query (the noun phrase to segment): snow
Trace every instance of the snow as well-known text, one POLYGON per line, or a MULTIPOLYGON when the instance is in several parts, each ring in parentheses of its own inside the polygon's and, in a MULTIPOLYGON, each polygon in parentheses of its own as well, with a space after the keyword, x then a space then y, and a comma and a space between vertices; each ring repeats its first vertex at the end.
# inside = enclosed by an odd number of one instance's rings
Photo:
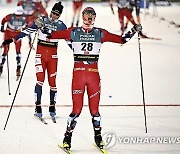
MULTIPOLYGON (((180 25, 180 7, 179 3, 174 3, 169 7, 157 7, 158 16, 153 16, 153 7, 150 5, 149 15, 145 15, 143 8, 141 14, 141 20, 143 28, 143 32, 149 36, 163 38, 159 41, 155 40, 140 39, 140 44, 142 56, 143 75, 145 95, 147 122, 148 133, 145 133, 142 95, 138 43, 137 35, 132 38, 128 43, 122 46, 114 43, 106 43, 102 45, 99 63, 99 68, 102 88, 100 112, 102 117, 102 133, 115 132, 117 143, 108 149, 108 153, 119 154, 119 153, 126 154, 180 154, 180 148, 179 143, 173 144, 158 144, 154 143, 148 144, 124 144, 118 142, 118 138, 123 137, 180 137, 180 73, 180 29, 169 23, 171 20, 180 25), (161 20, 162 17, 167 20, 161 20)), ((65 153, 56 146, 62 142, 64 133, 66 129, 66 122, 72 108, 71 91, 71 86, 73 62, 73 58, 72 53, 64 40, 59 41, 58 55, 59 57, 57 83, 58 92, 57 103, 57 123, 55 124, 50 120, 47 106, 49 103, 49 87, 46 78, 43 88, 42 102, 43 106, 43 115, 48 125, 43 124, 33 116, 34 112, 34 88, 36 80, 34 64, 35 50, 31 51, 25 71, 16 96, 15 93, 17 89, 18 83, 15 76, 16 65, 14 45, 12 43, 9 53, 10 79, 10 87, 11 95, 8 94, 7 68, 5 63, 3 74, 0 79, 0 154, 41 154, 39 153, 48 154, 65 153), (5 131, 4 128, 14 97, 15 99, 5 131)), ((84 103, 85 105, 80 116, 72 138, 72 150, 74 153, 85 154, 100 153, 93 145, 93 130, 91 122, 91 118, 88 107, 87 97, 85 94, 84 103)), ((117 11, 113 16, 110 9, 106 3, 85 3, 83 7, 92 6, 96 10, 97 16, 95 26, 104 28, 113 33, 120 34, 120 27, 117 15, 117 11)), ((72 13, 71 2, 63 2, 65 8, 61 18, 70 27, 72 13)), ((0 5, 1 14, 0 15, 1 19, 6 15, 14 11, 16 5, 14 1, 11 5, 4 4, 0 5)), ((24 37, 22 48, 22 66, 24 66, 29 50, 27 43, 28 39, 24 37)), ((49 13, 54 3, 53 0, 48 8, 49 13)), ((3 42, 3 33, 0 33, 0 42, 3 42)), ((128 29, 133 25, 129 24, 128 29)))

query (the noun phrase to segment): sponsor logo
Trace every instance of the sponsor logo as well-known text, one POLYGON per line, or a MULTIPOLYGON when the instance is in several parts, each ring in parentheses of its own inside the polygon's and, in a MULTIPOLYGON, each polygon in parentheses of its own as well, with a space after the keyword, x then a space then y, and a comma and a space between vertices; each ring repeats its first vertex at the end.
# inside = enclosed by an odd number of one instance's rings
POLYGON ((58 56, 56 55, 52 55, 52 58, 58 58, 58 56))
POLYGON ((57 72, 56 72, 52 74, 51 73, 50 77, 56 76, 57 74, 57 72))
POLYGON ((41 56, 41 54, 36 54, 36 58, 42 57, 41 56))
POLYGON ((93 97, 100 93, 99 91, 95 93, 90 96, 91 99, 93 97))
POLYGON ((42 65, 38 65, 37 67, 36 65, 36 73, 43 72, 43 70, 42 65))
POLYGON ((80 35, 80 38, 78 39, 85 41, 85 40, 88 41, 86 40, 90 41, 94 41, 95 39, 95 35, 91 35, 84 34, 80 35))
POLYGON ((73 90, 73 94, 81 94, 82 92, 82 90, 73 90))
POLYGON ((35 64, 37 65, 41 64, 41 58, 35 58, 35 64))

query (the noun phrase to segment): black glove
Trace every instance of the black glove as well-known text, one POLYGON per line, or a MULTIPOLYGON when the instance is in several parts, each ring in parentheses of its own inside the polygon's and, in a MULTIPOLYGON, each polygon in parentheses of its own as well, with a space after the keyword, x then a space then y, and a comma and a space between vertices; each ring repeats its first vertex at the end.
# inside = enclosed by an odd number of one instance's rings
POLYGON ((12 37, 11 39, 4 40, 2 44, 4 46, 9 44, 13 42, 13 41, 12 37))
POLYGON ((52 34, 48 34, 46 38, 51 39, 52 38, 52 34))
POLYGON ((135 32, 139 32, 142 31, 142 27, 141 24, 137 24, 133 26, 131 30, 135 32))
POLYGON ((4 27, 4 25, 1 25, 1 32, 5 32, 4 27))
POLYGON ((44 26, 42 29, 42 33, 45 34, 50 35, 52 31, 47 28, 49 27, 44 26))

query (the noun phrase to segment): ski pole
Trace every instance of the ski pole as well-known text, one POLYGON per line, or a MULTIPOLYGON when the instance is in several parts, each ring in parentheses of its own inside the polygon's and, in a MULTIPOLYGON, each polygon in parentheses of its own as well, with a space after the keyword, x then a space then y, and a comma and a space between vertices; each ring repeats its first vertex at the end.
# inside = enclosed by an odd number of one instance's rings
POLYGON ((0 55, 2 55, 2 45, 0 45, 0 55))
POLYGON ((8 53, 7 56, 7 65, 8 77, 8 87, 9 95, 11 95, 10 88, 10 83, 9 70, 9 64, 8 53))
POLYGON ((11 111, 14 104, 17 93, 22 79, 26 66, 30 55, 31 51, 33 47, 34 42, 37 34, 37 32, 36 32, 33 40, 32 45, 30 48, 26 61, 23 69, 22 74, 20 77, 20 78, 16 91, 12 102, 10 108, 6 121, 4 128, 5 131, 8 121, 8 120, 10 116, 11 111))
POLYGON ((145 126, 145 130, 147 134, 147 127, 146 114, 146 109, 145 100, 144 89, 143 78, 142 65, 141 51, 140 42, 140 35, 138 32, 138 38, 139 52, 140 68, 141 72, 141 76, 142 90, 143 100, 144 112, 145 126))

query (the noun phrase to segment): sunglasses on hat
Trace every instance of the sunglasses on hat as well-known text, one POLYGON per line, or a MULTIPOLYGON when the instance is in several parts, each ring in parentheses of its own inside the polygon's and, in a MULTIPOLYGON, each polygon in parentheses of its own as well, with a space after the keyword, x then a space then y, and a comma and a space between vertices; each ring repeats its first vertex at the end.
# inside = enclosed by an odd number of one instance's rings
POLYGON ((85 14, 89 14, 96 15, 95 11, 93 10, 87 10, 83 13, 85 14))
POLYGON ((57 16, 60 16, 60 14, 56 12, 52 11, 53 14, 57 16))

